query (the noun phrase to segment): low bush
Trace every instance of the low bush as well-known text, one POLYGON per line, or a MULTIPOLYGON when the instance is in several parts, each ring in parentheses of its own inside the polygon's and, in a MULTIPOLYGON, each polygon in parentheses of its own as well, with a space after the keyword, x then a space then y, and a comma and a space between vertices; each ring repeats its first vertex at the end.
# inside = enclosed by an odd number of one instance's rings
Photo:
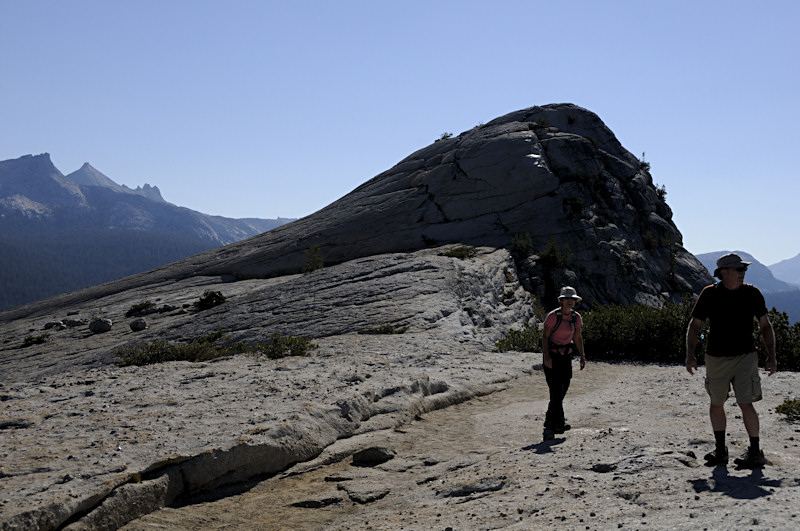
MULTIPOLYGON (((687 298, 681 304, 667 303, 660 309, 636 305, 627 307, 617 306, 602 307, 585 313, 583 334, 587 355, 593 358, 675 363, 684 363, 686 354, 685 349, 686 331, 694 304, 693 299, 687 298)), ((800 371, 800 322, 790 326, 787 314, 773 309, 768 312, 776 338, 776 353, 779 370, 800 371)), ((695 354, 699 362, 703 363, 709 333, 707 320, 701 329, 695 354)), ((766 357, 766 349, 758 325, 754 322, 753 334, 756 340, 756 345, 762 367, 766 357)))
POLYGON ((533 245, 530 233, 519 234, 518 233, 513 236, 511 251, 512 255, 518 260, 522 260, 533 254, 533 245))
MULTIPOLYGON (((779 370, 783 370, 800 371, 800 321, 790 326, 788 313, 778 311, 775 307, 768 312, 775 336, 776 344, 776 356, 779 370)), ((759 352, 760 361, 763 363, 766 357, 766 348, 759 330, 757 324, 754 324, 754 334, 756 338, 756 345, 759 352)))
POLYGON ((22 344, 22 348, 26 348, 34 345, 41 344, 45 343, 50 334, 44 333, 45 334, 33 335, 29 335, 24 338, 22 344))
POLYGON ((269 342, 263 343, 258 343, 252 347, 255 354, 265 356, 270 359, 276 359, 289 356, 309 356, 311 351, 319 347, 308 339, 295 336, 283 336, 276 332, 271 335, 269 342))
POLYGON ((408 326, 395 328, 392 324, 383 324, 374 329, 367 332, 369 334, 383 335, 402 334, 408 330, 408 326))
POLYGON ((540 352, 541 334, 538 329, 533 327, 526 322, 520 330, 511 329, 504 338, 496 342, 494 350, 496 352, 518 351, 523 352, 540 352))
POLYGON ((145 314, 149 310, 156 306, 154 302, 148 300, 135 304, 130 307, 125 314, 125 317, 141 316, 145 314))
POLYGON ((139 343, 117 349, 113 354, 119 358, 117 366, 138 366, 176 361, 202 362, 238 354, 251 354, 257 356, 263 355, 270 359, 275 359, 288 356, 309 356, 311 350, 319 348, 309 340, 292 336, 282 336, 278 333, 271 334, 269 342, 260 342, 250 345, 243 342, 231 342, 231 335, 222 330, 214 332, 186 343, 172 343, 161 340, 139 343))
POLYGON ((195 304, 198 310, 206 310, 222 304, 226 301, 226 297, 219 291, 206 290, 195 304))
POLYGON ((306 261, 300 271, 304 274, 308 274, 324 267, 324 262, 319 245, 313 245, 305 251, 306 261))
MULTIPOLYGON (((587 356, 596 359, 623 360, 676 363, 684 363, 686 355, 685 348, 686 331, 694 301, 688 297, 681 304, 667 303, 660 309, 638 305, 625 307, 617 305, 598 308, 582 314, 584 325, 582 332, 587 356)), ((701 361, 704 356, 707 332, 704 326, 698 339, 696 355, 701 361)))
POLYGON ((469 246, 458 246, 441 253, 440 252, 440 256, 452 257, 462 259, 470 258, 474 257, 477 253, 476 248, 469 246))
POLYGON ((568 244, 565 244, 564 249, 561 249, 555 239, 551 237, 548 241, 545 249, 539 253, 541 263, 548 267, 555 268, 564 268, 569 266, 574 257, 568 244))
POLYGON ((783 403, 777 406, 775 410, 777 413, 782 414, 786 416, 788 420, 800 420, 800 399, 786 399, 783 403))
POLYGON ((247 347, 242 343, 228 344, 215 344, 221 341, 229 341, 231 337, 222 330, 218 330, 205 336, 194 339, 187 343, 172 343, 161 340, 156 340, 149 342, 142 342, 119 348, 113 352, 119 359, 117 366, 138 366, 175 361, 201 362, 247 351, 247 347))

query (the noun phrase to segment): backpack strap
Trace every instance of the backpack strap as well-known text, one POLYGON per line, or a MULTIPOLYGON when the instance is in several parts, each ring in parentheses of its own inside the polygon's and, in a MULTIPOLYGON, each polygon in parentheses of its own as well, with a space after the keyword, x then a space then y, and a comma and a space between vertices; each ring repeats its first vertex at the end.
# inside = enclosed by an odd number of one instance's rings
MULTIPOLYGON (((551 333, 551 337, 555 332, 561 324, 563 319, 563 315, 561 311, 556 312, 556 323, 551 333)), ((570 325, 574 331, 575 325, 575 310, 570 310, 570 314, 571 318, 570 325)))

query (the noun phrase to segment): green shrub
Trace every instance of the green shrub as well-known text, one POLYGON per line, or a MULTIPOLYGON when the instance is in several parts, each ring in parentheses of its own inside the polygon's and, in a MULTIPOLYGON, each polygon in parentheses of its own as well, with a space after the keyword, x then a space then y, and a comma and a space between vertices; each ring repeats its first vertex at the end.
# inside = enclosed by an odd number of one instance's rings
POLYGON ((263 343, 259 343, 254 346, 255 353, 263 355, 270 359, 276 359, 291 356, 309 356, 311 350, 317 349, 318 345, 314 344, 311 340, 305 338, 294 336, 283 336, 278 332, 271 334, 269 342, 263 343))
POLYGON ((200 298, 195 304, 199 310, 206 310, 212 308, 221 304, 226 301, 226 297, 219 291, 206 290, 200 298))
POLYGON ((382 335, 403 334, 408 330, 408 326, 396 328, 392 325, 388 324, 383 324, 374 329, 366 332, 370 334, 382 335))
POLYGON ((470 258, 474 257, 477 253, 476 248, 469 246, 459 246, 448 250, 440 254, 440 256, 452 257, 462 259, 470 258))
POLYGON ((307 259, 301 270, 303 274, 307 274, 322 268, 324 265, 323 259, 319 245, 312 245, 305 253, 307 259))
POLYGON ((135 304, 130 307, 125 314, 125 317, 140 316, 149 310, 155 307, 155 303, 148 300, 135 304))
POLYGON ((504 338, 496 342, 494 352, 518 351, 523 352, 540 352, 541 334, 538 329, 534 328, 526 322, 520 330, 511 329, 504 338))
POLYGON ((161 340, 155 340, 151 342, 142 342, 129 346, 122 347, 114 351, 114 355, 120 358, 116 365, 123 366, 138 366, 175 361, 201 362, 241 353, 249 352, 250 348, 243 343, 215 344, 221 341, 230 341, 231 337, 222 330, 218 330, 205 336, 194 339, 187 343, 176 344, 161 340))
MULTIPOLYGON (((772 325, 775 336, 776 344, 776 356, 779 370, 783 370, 800 371, 800 322, 789 325, 789 318, 787 313, 778 311, 775 307, 768 312, 768 316, 772 325)), ((755 322, 753 332, 756 338, 756 345, 761 362, 765 361, 766 355, 766 349, 757 324, 755 322)))
MULTIPOLYGON (((688 296, 681 304, 667 303, 660 309, 638 305, 626 307, 615 305, 595 309, 583 314, 584 326, 582 330, 587 356, 597 359, 628 360, 673 363, 685 363, 685 348, 686 332, 694 302, 688 296)), ((698 339, 696 354, 700 361, 703 357, 707 334, 705 326, 698 339)))
POLYGON ((119 359, 117 366, 138 366, 175 361, 201 362, 238 354, 265 355, 269 360, 289 356, 309 356, 311 350, 319 347, 307 339, 291 336, 282 336, 278 333, 273 333, 268 342, 258 342, 252 345, 241 342, 231 342, 232 336, 222 329, 189 342, 176 344, 161 340, 155 340, 151 342, 143 342, 117 349, 114 353, 119 359))
POLYGON ((532 239, 530 233, 526 233, 524 234, 515 234, 513 238, 511 252, 514 257, 521 260, 526 258, 533 253, 533 248, 532 239))
POLYGON ((565 245, 565 249, 563 250, 559 247, 554 238, 551 237, 545 249, 540 255, 541 262, 545 265, 552 268, 563 268, 568 266, 574 257, 571 252, 569 245, 565 245))
POLYGON ((548 312, 544 307, 538 297, 532 296, 532 308, 534 315, 539 322, 543 322, 546 318, 548 312))
POLYGON ((782 404, 778 405, 775 409, 776 413, 782 414, 786 416, 788 420, 800 420, 800 399, 786 399, 782 404))
POLYGON ((46 341, 50 334, 44 333, 45 334, 33 335, 29 335, 24 338, 22 344, 22 348, 26 348, 38 344, 42 344, 46 341))

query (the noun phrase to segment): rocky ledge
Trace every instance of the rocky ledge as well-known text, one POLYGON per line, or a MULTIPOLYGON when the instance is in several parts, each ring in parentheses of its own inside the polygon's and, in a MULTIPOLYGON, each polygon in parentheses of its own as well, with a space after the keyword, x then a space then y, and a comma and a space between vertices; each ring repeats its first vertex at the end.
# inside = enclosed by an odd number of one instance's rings
POLYGON ((199 278, 149 287, 141 292, 118 294, 29 320, 12 321, 2 332, 0 435, 2 439, 2 529, 113 528, 164 505, 256 477, 277 473, 298 462, 313 458, 336 440, 367 431, 403 424, 416 415, 493 391, 532 364, 524 355, 491 352, 493 343, 509 329, 532 319, 530 300, 514 276, 514 264, 507 252, 480 248, 474 257, 465 259, 443 256, 444 248, 405 255, 384 255, 356 260, 306 275, 225 283, 221 278, 199 278), (261 342, 275 332, 319 339, 310 356, 271 360, 251 355, 240 355, 205 363, 174 362, 140 367, 115 367, 114 349, 131 343, 194 338, 223 327, 236 341, 261 342), (46 325, 68 316, 76 323, 101 315, 115 324, 109 332, 96 334, 84 326, 49 328, 45 342, 22 347, 25 337, 44 334, 46 325), (148 315, 146 330, 132 332, 125 316, 133 303, 151 299, 176 310, 148 315), (226 303, 199 313, 189 305, 207 290, 219 290, 227 296, 226 303), (385 328, 406 333, 376 334, 385 328))

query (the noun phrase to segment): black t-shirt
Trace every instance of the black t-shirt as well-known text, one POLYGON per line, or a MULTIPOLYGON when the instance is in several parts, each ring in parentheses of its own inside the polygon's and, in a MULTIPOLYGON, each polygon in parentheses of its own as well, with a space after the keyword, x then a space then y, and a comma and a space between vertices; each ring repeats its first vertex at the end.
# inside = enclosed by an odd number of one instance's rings
POLYGON ((692 316, 704 321, 709 318, 710 327, 707 354, 713 356, 735 356, 755 351, 755 344, 753 332, 753 319, 759 319, 767 313, 766 303, 759 289, 749 284, 743 284, 739 289, 729 290, 720 282, 703 289, 692 311, 692 316))

